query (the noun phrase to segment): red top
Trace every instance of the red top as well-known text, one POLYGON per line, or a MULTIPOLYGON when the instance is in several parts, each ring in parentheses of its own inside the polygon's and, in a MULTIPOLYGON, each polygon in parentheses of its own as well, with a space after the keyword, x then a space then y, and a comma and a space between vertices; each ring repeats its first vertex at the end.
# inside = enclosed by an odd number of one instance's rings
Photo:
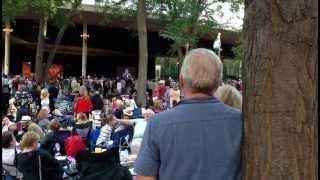
POLYGON ((159 87, 159 97, 158 95, 159 99, 162 99, 167 89, 166 86, 162 85, 159 87))
POLYGON ((93 107, 92 103, 90 99, 86 99, 82 97, 80 97, 76 100, 74 110, 75 114, 76 113, 84 112, 82 113, 91 112, 93 108, 93 107))
POLYGON ((152 96, 154 97, 158 97, 159 95, 159 86, 158 85, 154 86, 154 87, 152 91, 152 96))

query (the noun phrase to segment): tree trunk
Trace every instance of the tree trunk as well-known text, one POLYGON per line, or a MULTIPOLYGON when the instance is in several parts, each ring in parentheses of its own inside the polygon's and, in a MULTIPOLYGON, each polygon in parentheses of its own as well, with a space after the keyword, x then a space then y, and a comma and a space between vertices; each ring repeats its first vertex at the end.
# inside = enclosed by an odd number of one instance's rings
POLYGON ((36 80, 38 83, 42 83, 43 77, 42 79, 43 73, 43 62, 44 48, 45 44, 43 35, 44 27, 44 18, 41 18, 39 22, 38 40, 37 44, 35 66, 35 74, 36 80))
POLYGON ((143 106, 147 105, 146 104, 146 89, 147 77, 148 57, 147 40, 146 19, 145 0, 138 0, 138 10, 137 19, 139 42, 139 56, 138 81, 137 98, 137 102, 143 106))
POLYGON ((53 50, 50 53, 48 57, 46 63, 47 61, 44 73, 44 81, 48 81, 48 71, 54 60, 56 53, 57 50, 59 45, 60 44, 65 32, 67 28, 67 24, 66 26, 63 26, 59 31, 56 38, 53 50))
POLYGON ((179 74, 178 75, 178 80, 179 78, 180 72, 183 61, 183 52, 181 48, 179 47, 177 51, 178 53, 178 70, 179 74))
POLYGON ((318 82, 317 37, 318 8, 317 0, 274 1, 256 0, 245 0, 244 38, 245 58, 243 65, 243 76, 245 84, 243 112, 244 122, 243 164, 242 171, 244 180, 316 180, 318 176, 318 152, 317 148, 318 142, 317 87, 318 82))

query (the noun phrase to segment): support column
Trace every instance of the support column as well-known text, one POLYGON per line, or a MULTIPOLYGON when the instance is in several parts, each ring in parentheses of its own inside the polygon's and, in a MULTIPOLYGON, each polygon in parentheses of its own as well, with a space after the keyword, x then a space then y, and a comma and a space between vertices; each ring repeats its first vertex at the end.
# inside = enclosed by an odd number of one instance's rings
POLYGON ((83 33, 81 35, 82 40, 83 38, 82 43, 82 76, 85 77, 86 77, 87 61, 87 39, 89 38, 89 34, 87 32, 87 23, 88 22, 84 21, 83 26, 83 33))
POLYGON ((5 44, 4 61, 4 68, 3 70, 4 74, 8 75, 9 74, 10 62, 10 34, 13 30, 10 28, 10 24, 7 24, 3 30, 5 33, 5 44))

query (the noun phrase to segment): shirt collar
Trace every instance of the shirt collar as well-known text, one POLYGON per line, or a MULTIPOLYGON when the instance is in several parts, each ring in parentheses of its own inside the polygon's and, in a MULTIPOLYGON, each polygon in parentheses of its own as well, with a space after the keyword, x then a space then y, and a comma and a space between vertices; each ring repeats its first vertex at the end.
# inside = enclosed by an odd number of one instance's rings
POLYGON ((218 100, 213 96, 208 96, 206 97, 199 97, 184 99, 179 102, 178 105, 183 104, 201 103, 216 103, 220 101, 218 100))

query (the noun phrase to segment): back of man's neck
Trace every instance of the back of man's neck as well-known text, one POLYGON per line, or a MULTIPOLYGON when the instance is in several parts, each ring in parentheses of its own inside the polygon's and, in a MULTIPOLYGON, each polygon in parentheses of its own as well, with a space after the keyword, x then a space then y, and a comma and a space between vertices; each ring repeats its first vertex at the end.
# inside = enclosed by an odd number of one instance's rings
POLYGON ((189 99, 202 98, 211 97, 213 96, 205 93, 188 93, 187 94, 186 93, 184 97, 185 99, 189 99))

